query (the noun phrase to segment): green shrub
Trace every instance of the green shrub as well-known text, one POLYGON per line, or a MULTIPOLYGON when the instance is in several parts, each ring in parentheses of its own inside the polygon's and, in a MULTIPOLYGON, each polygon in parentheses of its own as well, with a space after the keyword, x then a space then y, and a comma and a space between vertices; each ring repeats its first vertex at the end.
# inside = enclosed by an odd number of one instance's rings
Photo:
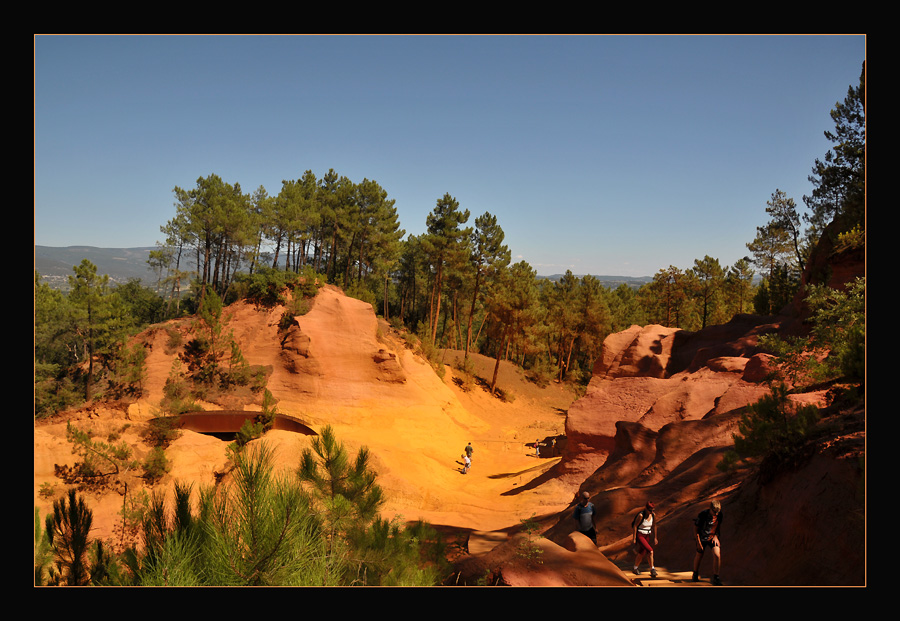
POLYGON ((73 446, 73 451, 83 459, 79 466, 80 473, 85 476, 96 476, 117 475, 127 469, 134 468, 137 464, 131 457, 132 451, 126 442, 121 442, 117 444, 105 442, 93 439, 90 434, 77 428, 69 421, 66 431, 66 438, 73 446))
POLYGON ((279 329, 283 331, 289 329, 295 317, 304 315, 308 313, 310 309, 310 304, 307 298, 300 297, 294 297, 285 307, 279 322, 279 329))
POLYGON ((403 331, 401 335, 403 339, 405 344, 408 348, 413 350, 417 350, 419 341, 416 335, 408 331, 403 331))
POLYGON ((463 357, 458 360, 456 366, 457 370, 462 374, 460 388, 466 392, 470 391, 476 385, 475 366, 474 361, 470 358, 463 357))
POLYGON ((298 281, 294 284, 294 296, 310 298, 318 294, 318 289, 327 284, 327 276, 316 272, 311 266, 307 265, 300 269, 298 281))
POLYGON ((495 387, 495 391, 498 397, 505 403, 513 403, 515 400, 515 394, 508 390, 501 389, 500 387, 495 387))
POLYGON ((188 412, 203 409, 193 400, 194 390, 182 372, 182 361, 176 357, 173 364, 163 389, 163 399, 160 405, 163 411, 175 416, 188 412))
POLYGON ((850 380, 863 381, 865 377, 865 339, 866 315, 865 278, 858 277, 841 291, 822 286, 811 286, 807 301, 814 310, 813 340, 822 347, 829 349, 830 354, 826 362, 835 372, 850 380))
POLYGON ((165 350, 167 354, 171 354, 178 350, 183 344, 183 335, 177 327, 171 325, 166 327, 167 341, 166 339, 165 350))
POLYGON ((143 385, 146 379, 146 360, 149 350, 141 343, 136 343, 132 346, 123 345, 117 349, 113 355, 109 357, 108 363, 109 371, 109 387, 110 393, 114 398, 131 397, 140 397, 143 393, 143 385))
POLYGON ((543 549, 535 542, 540 535, 536 535, 539 529, 539 525, 533 513, 530 518, 519 520, 522 525, 521 536, 516 546, 516 556, 523 558, 526 562, 536 564, 542 564, 542 557, 543 549))
POLYGON ((299 276, 295 273, 264 266, 259 268, 252 274, 243 273, 236 275, 234 285, 237 292, 237 297, 245 299, 260 306, 269 308, 285 302, 284 292, 297 283, 299 276))
POLYGON ((417 329, 417 335, 411 339, 407 339, 407 343, 415 342, 415 351, 428 361, 439 377, 443 379, 446 371, 441 356, 441 350, 435 346, 430 336, 428 328, 423 322, 419 322, 417 329))
POLYGON ((788 390, 784 384, 776 384, 769 395, 746 407, 738 426, 738 432, 733 434, 734 444, 734 451, 729 453, 720 465, 720 469, 726 469, 734 465, 738 460, 762 457, 777 463, 785 462, 798 453, 819 418, 819 409, 812 405, 798 405, 791 401, 788 395, 788 390))
POLYGON ((375 294, 361 283, 356 283, 346 290, 345 292, 348 296, 370 304, 374 309, 377 303, 375 294))
POLYGON ((144 477, 154 483, 167 474, 171 469, 171 463, 166 456, 163 447, 156 446, 152 448, 142 465, 144 473, 144 477))
POLYGON ((848 250, 865 247, 865 231, 857 224, 850 230, 839 234, 834 249, 835 254, 848 250))
POLYGON ((34 410, 36 418, 45 418, 84 401, 83 389, 78 386, 71 376, 64 372, 58 364, 42 364, 35 361, 34 370, 34 410))
POLYGON ((235 440, 228 447, 228 453, 232 459, 238 455, 248 443, 262 436, 265 431, 265 425, 260 421, 253 419, 246 419, 235 435, 235 440))
POLYGON ((780 375, 795 385, 809 384, 830 379, 841 378, 856 382, 863 382, 865 378, 865 337, 866 319, 865 278, 857 278, 843 290, 837 290, 822 286, 811 285, 807 295, 807 302, 812 310, 810 337, 795 337, 783 339, 776 335, 765 335, 760 338, 760 347, 778 357, 780 375))
POLYGON ((543 356, 539 356, 534 362, 531 367, 526 373, 526 378, 539 387, 544 388, 549 385, 553 377, 553 370, 549 361, 543 356))
POLYGON ((48 499, 53 497, 56 492, 56 486, 52 483, 46 482, 41 485, 39 492, 39 496, 44 499, 48 499))

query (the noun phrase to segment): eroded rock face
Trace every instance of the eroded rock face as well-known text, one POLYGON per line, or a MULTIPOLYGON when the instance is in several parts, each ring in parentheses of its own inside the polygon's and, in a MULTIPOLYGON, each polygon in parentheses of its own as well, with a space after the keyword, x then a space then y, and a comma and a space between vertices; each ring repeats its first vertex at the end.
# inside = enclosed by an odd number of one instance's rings
POLYGON ((310 348, 311 340, 309 336, 303 332, 295 322, 288 330, 281 343, 282 347, 281 358, 286 370, 293 374, 301 374, 320 375, 319 366, 315 358, 311 356, 310 348))
POLYGON ((742 378, 747 382, 762 383, 775 371, 774 356, 768 354, 758 353, 748 360, 745 366, 742 378))
POLYGON ((671 352, 666 371, 669 376, 683 371, 694 372, 708 365, 710 361, 717 358, 734 357, 749 358, 758 352, 758 341, 760 336, 779 331, 786 318, 774 316, 763 316, 743 314, 736 316, 726 324, 714 325, 695 332, 679 330, 672 334, 671 352))
POLYGON ((736 411, 764 396, 770 390, 764 382, 771 371, 771 357, 757 352, 758 336, 778 329, 775 318, 740 315, 727 324, 692 332, 657 325, 635 326, 607 337, 585 395, 569 408, 566 424, 567 449, 557 469, 568 477, 587 477, 603 464, 616 446, 617 425, 621 423, 637 423, 651 432, 658 432, 667 425, 685 421, 696 421, 736 411))
POLYGON ((608 336, 605 340, 601 355, 593 371, 594 376, 611 379, 621 377, 664 377, 672 347, 672 336, 679 330, 656 325, 641 326, 633 325, 626 330, 608 336))
POLYGON ((406 376, 395 354, 384 349, 381 349, 373 355, 373 359, 377 366, 378 376, 378 380, 391 383, 406 383, 406 376))

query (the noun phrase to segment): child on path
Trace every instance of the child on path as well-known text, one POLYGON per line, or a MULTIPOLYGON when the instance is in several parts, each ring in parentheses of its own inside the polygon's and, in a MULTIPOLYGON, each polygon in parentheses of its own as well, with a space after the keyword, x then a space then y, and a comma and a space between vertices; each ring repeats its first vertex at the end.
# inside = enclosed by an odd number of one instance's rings
POLYGON ((462 472, 463 474, 467 474, 471 465, 471 461, 470 457, 466 454, 464 452, 464 454, 460 456, 463 458, 463 467, 462 472))

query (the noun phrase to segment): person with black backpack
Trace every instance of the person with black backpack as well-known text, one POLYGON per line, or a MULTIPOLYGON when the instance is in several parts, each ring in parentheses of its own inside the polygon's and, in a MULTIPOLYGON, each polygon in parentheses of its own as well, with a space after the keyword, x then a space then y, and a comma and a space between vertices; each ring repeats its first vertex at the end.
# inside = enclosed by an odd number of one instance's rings
POLYGON ((713 575, 710 581, 713 585, 722 585, 719 576, 721 561, 721 549, 720 538, 723 515, 720 502, 714 499, 707 510, 702 511, 694 521, 695 525, 695 541, 697 552, 695 558, 692 579, 696 583, 699 579, 699 567, 706 548, 712 549, 713 557, 713 575))
POLYGON ((635 559, 633 570, 634 574, 640 574, 640 566, 645 555, 647 556, 650 564, 650 576, 654 578, 658 575, 655 567, 653 546, 658 545, 657 527, 655 516, 655 504, 649 501, 642 511, 635 515, 632 522, 633 538, 633 543, 635 554, 635 559))

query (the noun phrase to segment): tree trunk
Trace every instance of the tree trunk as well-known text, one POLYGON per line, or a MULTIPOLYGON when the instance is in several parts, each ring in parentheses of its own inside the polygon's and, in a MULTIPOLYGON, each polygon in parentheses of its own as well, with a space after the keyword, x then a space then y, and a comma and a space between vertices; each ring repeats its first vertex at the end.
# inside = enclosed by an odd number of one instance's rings
MULTIPOLYGON (((490 394, 494 396, 501 358, 505 350, 505 346, 502 340, 498 347, 492 379, 490 389, 490 394)), ((504 338, 508 343, 508 338, 504 334, 504 338)))
POLYGON ((432 291, 432 300, 430 312, 430 323, 432 342, 436 342, 437 329, 437 325, 439 318, 441 302, 442 274, 442 265, 439 265, 435 280, 434 287, 432 291))
POLYGON ((472 328, 472 323, 476 307, 480 285, 480 271, 476 272, 476 276, 471 307, 467 323, 467 328, 465 350, 464 358, 468 358, 469 351, 471 346, 472 328))

